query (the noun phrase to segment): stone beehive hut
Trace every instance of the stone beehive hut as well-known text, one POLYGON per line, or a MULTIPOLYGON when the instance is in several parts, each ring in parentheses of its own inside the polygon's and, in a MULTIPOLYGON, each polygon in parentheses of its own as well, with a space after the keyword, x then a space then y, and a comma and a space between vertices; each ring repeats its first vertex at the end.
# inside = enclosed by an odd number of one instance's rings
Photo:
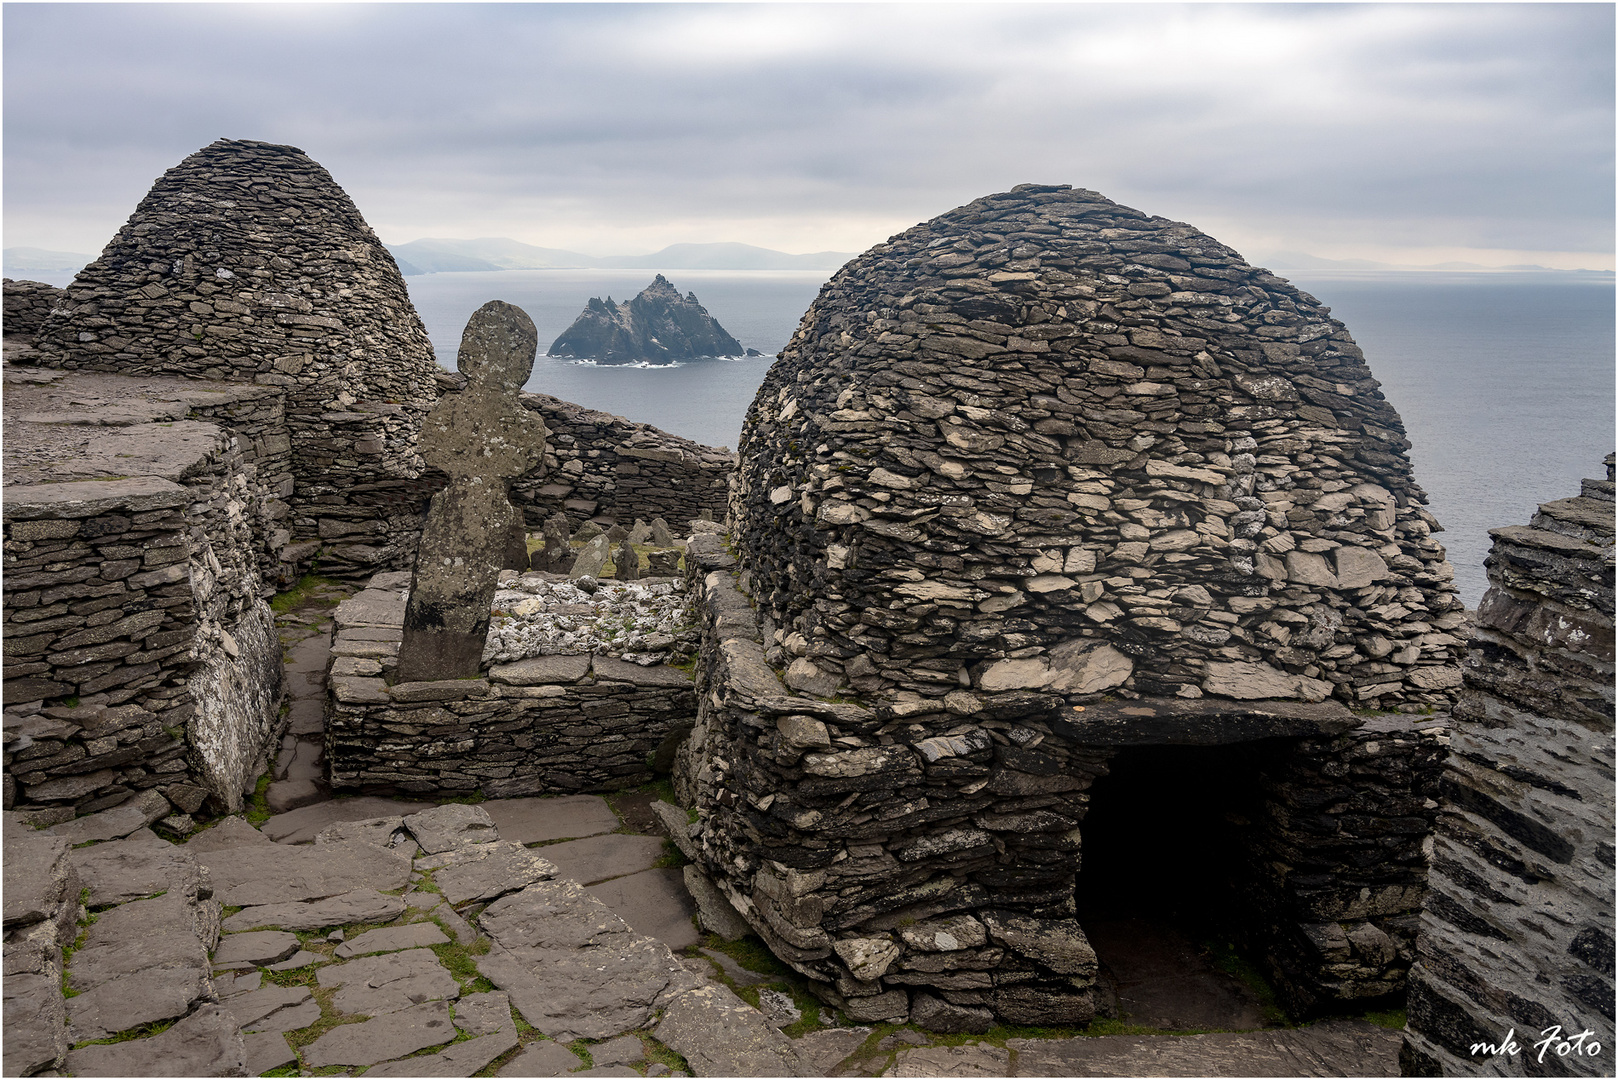
POLYGON ((737 548, 804 689, 940 695, 959 687, 1343 701, 1380 705, 1444 703, 1458 682, 1460 604, 1408 462, 1402 425, 1345 328, 1314 300, 1190 226, 1144 215, 1087 191, 1027 186, 977 201, 899 235, 846 266, 822 292, 763 385, 745 422, 734 511, 737 548))
POLYGON ((190 376, 285 387, 294 488, 278 494, 292 506, 284 540, 323 540, 337 564, 389 563, 411 548, 422 492, 401 493, 401 483, 421 473, 413 442, 421 417, 438 395, 432 349, 391 256, 329 173, 296 147, 222 139, 191 155, 160 178, 100 256, 80 273, 37 335, 38 363, 57 368, 190 376))
POLYGON ((677 770, 678 792, 700 812, 690 836, 698 863, 773 948, 857 1018, 982 1029, 995 1016, 1022 1023, 1083 1022, 1104 998, 1083 923, 1148 865, 1186 905, 1229 909, 1233 924, 1298 1011, 1397 994, 1413 957, 1443 720, 1460 678, 1462 608, 1409 465, 1402 426, 1345 328, 1314 300, 1199 231, 1066 187, 1025 186, 976 201, 901 234, 850 263, 826 286, 760 389, 744 425, 728 554, 690 554, 708 615, 696 727, 677 770))

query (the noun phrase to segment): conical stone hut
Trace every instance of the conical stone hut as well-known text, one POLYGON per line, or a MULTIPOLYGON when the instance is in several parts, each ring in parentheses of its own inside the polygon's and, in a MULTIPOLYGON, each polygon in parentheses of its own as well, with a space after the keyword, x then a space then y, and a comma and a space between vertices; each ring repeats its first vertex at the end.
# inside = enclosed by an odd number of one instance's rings
POLYGON ((281 542, 322 542, 331 567, 397 565, 412 552, 424 493, 400 486, 422 472, 414 435, 438 393, 433 350, 392 258, 331 174, 296 147, 223 138, 193 154, 162 176, 96 260, 82 270, 37 335, 41 365, 136 374, 168 374, 284 387, 289 445, 250 448, 257 457, 291 454, 291 480, 276 495, 284 507, 281 542))
POLYGON ((1084 190, 1029 185, 978 200, 900 234, 845 266, 822 291, 761 387, 744 424, 725 573, 708 574, 707 695, 677 780, 698 811, 697 861, 774 948, 855 1017, 951 1024, 1082 1022, 1105 1003, 1085 926, 1131 890, 1230 908, 1234 927, 1300 1011, 1398 994, 1412 955, 1442 718, 1460 680, 1462 607, 1410 464, 1402 425, 1344 326, 1313 298, 1188 225, 1146 215, 1084 190))

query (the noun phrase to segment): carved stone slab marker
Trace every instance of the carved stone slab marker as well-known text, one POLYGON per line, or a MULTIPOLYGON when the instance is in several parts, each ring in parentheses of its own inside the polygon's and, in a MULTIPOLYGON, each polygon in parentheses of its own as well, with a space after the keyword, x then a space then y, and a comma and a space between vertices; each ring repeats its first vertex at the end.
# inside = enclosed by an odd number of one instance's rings
POLYGON ((493 300, 474 313, 463 335, 457 367, 469 379, 464 391, 444 396, 428 414, 420 435, 422 459, 449 474, 451 482, 431 500, 418 551, 396 677, 399 682, 475 677, 479 672, 498 575, 506 559, 508 540, 520 520, 508 497, 509 483, 542 461, 548 431, 540 417, 521 406, 518 394, 530 375, 537 346, 535 325, 520 308, 493 300))

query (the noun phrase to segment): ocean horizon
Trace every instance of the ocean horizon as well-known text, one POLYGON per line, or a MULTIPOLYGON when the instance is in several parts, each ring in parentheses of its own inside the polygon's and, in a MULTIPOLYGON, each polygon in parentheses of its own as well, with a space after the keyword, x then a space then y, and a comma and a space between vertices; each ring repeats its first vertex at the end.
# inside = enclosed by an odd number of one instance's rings
MULTIPOLYGON (((1336 269, 1277 272, 1333 310, 1361 346, 1374 377, 1405 423, 1416 482, 1427 492, 1465 605, 1475 609, 1487 584, 1483 566, 1491 528, 1526 523, 1540 503, 1577 495, 1581 478, 1603 476, 1602 458, 1615 448, 1614 276, 1610 273, 1347 270, 1336 269)), ((526 388, 654 426, 707 445, 735 448, 742 420, 776 353, 785 345, 830 272, 661 270, 682 293, 691 292, 740 343, 767 355, 751 358, 707 358, 666 365, 603 365, 542 355, 593 296, 629 299, 650 283, 657 270, 496 270, 418 275, 404 279, 442 366, 452 371, 461 333, 471 313, 492 298, 521 306, 537 324, 541 352, 526 388)), ((64 287, 73 277, 64 273, 34 277, 64 287)))

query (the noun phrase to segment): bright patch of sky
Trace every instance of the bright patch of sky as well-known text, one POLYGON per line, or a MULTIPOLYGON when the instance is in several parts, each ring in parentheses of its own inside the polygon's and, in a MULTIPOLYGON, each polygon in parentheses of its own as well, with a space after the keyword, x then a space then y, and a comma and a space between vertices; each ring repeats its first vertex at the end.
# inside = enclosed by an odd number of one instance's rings
POLYGON ((793 252, 856 251, 973 198, 1024 182, 1073 183, 1152 213, 1190 222, 1253 257, 1280 251, 1401 263, 1463 262, 1613 268, 1614 6, 1607 4, 1125 5, 7 4, 4 14, 4 245, 98 252, 161 172, 220 136, 293 143, 327 167, 385 241, 493 235, 594 254, 644 253, 678 242, 736 241, 793 252))

